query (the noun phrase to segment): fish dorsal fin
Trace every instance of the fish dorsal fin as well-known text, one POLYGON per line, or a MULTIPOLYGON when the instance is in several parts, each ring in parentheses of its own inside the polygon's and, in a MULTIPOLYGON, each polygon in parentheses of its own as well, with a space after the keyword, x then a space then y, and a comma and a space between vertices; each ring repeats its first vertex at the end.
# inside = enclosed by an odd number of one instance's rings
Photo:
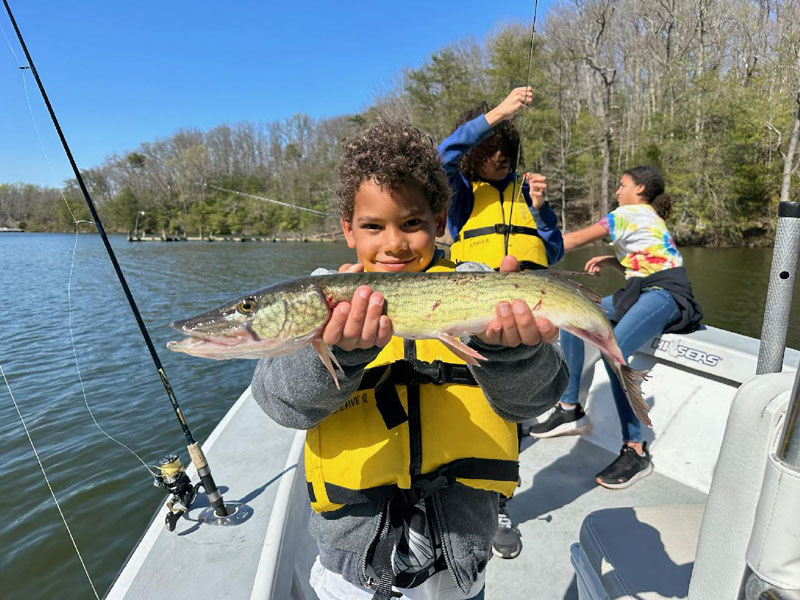
POLYGON ((547 269, 546 273, 547 275, 552 277, 571 287, 580 293, 589 300, 599 305, 602 299, 602 295, 590 288, 573 280, 572 277, 595 277, 595 275, 589 273, 572 271, 547 269))

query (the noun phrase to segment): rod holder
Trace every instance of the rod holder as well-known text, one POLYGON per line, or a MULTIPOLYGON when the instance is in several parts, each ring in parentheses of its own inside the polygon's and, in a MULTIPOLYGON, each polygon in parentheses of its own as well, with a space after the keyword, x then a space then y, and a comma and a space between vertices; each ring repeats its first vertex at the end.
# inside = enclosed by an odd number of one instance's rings
POLYGON ((800 250, 800 202, 780 202, 778 212, 778 220, 763 322, 756 374, 773 373, 782 371, 787 332, 800 250))

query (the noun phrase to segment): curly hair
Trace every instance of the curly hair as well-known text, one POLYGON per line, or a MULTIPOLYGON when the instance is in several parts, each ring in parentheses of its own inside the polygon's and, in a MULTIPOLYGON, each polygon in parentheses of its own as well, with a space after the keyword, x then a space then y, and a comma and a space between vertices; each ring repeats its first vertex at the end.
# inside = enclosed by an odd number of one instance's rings
POLYGON ((337 203, 340 215, 345 221, 352 221, 355 195, 364 181, 371 180, 382 186, 387 186, 394 189, 404 186, 412 186, 418 189, 427 200, 433 213, 438 214, 444 209, 450 196, 449 187, 438 152, 430 138, 407 122, 391 120, 379 120, 362 129, 354 136, 343 141, 337 172, 337 203))
MULTIPOLYGON (((520 136, 518 131, 510 121, 503 121, 493 126, 494 134, 471 149, 462 159, 459 166, 461 173, 470 181, 475 181, 479 177, 478 173, 485 161, 499 150, 508 159, 510 172, 516 170, 520 136)), ((462 114, 456 123, 453 131, 469 121, 489 111, 488 103, 484 101, 478 105, 462 114)), ((522 159, 521 149, 519 149, 520 164, 525 163, 522 159)))

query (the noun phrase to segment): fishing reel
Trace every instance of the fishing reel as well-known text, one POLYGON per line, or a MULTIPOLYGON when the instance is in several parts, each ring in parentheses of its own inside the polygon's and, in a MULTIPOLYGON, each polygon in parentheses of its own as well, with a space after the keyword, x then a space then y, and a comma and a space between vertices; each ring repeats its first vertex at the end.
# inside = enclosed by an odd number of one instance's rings
POLYGON ((154 483, 155 487, 164 487, 171 496, 167 503, 168 512, 165 519, 165 525, 168 531, 174 531, 178 520, 188 510, 195 499, 199 488, 201 484, 192 485, 191 481, 186 473, 178 455, 170 454, 159 460, 156 465, 159 470, 159 474, 155 476, 154 483))

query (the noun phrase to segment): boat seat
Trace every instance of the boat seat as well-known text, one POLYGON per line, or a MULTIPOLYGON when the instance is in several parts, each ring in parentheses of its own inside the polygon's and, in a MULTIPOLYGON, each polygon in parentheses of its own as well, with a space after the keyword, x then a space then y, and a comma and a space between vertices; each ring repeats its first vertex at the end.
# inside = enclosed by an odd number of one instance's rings
POLYGON ((585 517, 579 536, 579 542, 571 547, 571 558, 576 574, 580 600, 658 600, 663 599, 734 600, 740 597, 739 589, 746 567, 745 557, 763 484, 768 455, 776 444, 781 416, 785 411, 794 378, 793 372, 754 376, 740 387, 732 405, 705 510, 703 505, 657 506, 598 510, 585 517))
POLYGON ((580 530, 579 543, 572 547, 572 561, 577 575, 580 600, 653 600, 687 598, 689 585, 705 505, 686 505, 612 508, 594 511, 585 518, 580 530))

